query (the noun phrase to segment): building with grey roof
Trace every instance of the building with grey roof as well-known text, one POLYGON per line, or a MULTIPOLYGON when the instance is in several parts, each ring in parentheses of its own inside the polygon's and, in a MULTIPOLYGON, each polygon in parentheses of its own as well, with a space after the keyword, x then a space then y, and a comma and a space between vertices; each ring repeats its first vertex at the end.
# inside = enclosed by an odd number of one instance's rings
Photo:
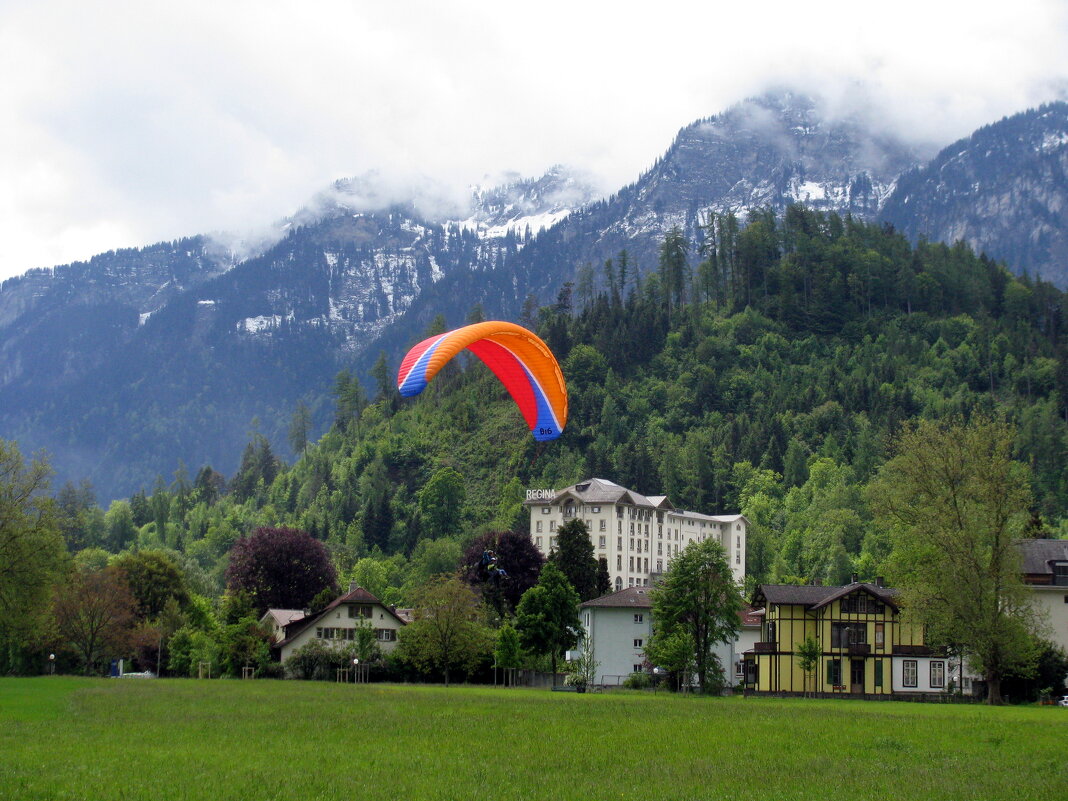
POLYGON ((535 546, 547 557, 555 547, 555 532, 563 523, 576 518, 584 521, 590 533, 595 556, 606 560, 613 587, 616 591, 634 587, 649 586, 656 577, 667 570, 672 558, 690 543, 714 538, 724 547, 735 581, 741 584, 744 578, 746 537, 749 522, 742 514, 710 515, 678 509, 663 495, 646 496, 605 479, 593 478, 561 489, 528 489, 525 503, 530 510, 530 534, 535 546))

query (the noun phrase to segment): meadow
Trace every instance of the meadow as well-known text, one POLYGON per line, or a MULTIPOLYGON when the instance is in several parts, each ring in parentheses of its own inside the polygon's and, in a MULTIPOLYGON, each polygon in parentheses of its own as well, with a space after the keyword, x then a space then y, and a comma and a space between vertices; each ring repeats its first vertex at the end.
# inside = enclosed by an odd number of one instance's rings
POLYGON ((586 694, 460 686, 345 685, 278 681, 108 680, 55 677, 0 680, 0 799, 27 801, 62 799, 255 801, 333 799, 416 801, 420 799, 915 799, 1044 799, 1068 799, 1068 710, 1056 707, 991 708, 975 706, 789 699, 703 698, 629 692, 586 694))

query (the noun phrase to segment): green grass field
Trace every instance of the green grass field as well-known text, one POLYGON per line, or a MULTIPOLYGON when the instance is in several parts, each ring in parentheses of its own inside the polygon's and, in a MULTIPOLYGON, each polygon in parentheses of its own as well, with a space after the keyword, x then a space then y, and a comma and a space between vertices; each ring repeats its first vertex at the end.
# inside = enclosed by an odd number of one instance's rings
POLYGON ((1068 799, 1068 709, 1053 707, 1008 708, 838 701, 703 698, 624 693, 578 694, 480 688, 333 684, 271 681, 101 680, 58 678, 0 679, 0 799, 138 799, 169 800, 370 799, 732 799, 1043 799, 1068 799))

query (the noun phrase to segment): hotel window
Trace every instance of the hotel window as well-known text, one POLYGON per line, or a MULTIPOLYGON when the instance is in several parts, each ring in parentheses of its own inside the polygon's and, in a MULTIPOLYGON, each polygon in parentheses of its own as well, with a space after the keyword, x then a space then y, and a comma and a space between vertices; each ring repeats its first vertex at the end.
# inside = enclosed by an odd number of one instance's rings
POLYGON ((555 531, 557 527, 557 521, 550 521, 549 527, 549 531, 555 531))
POLYGON ((640 673, 644 672, 643 666, 640 664, 632 665, 632 672, 636 673, 640 673))
POLYGON ((545 515, 549 514, 551 510, 550 509, 550 508, 546 506, 541 508, 541 512, 544 516, 545 515))
POLYGON ((903 686, 914 688, 918 686, 918 664, 917 660, 903 660, 903 686))
POLYGON ((585 615, 585 625, 587 629, 589 628, 590 624, 590 614, 588 611, 585 615))
POLYGON ((945 682, 944 662, 940 661, 932 661, 930 664, 930 688, 944 688, 945 682))
POLYGON ((600 513, 602 507, 598 506, 594 506, 592 507, 591 508, 591 512, 595 514, 600 513))
POLYGON ((606 537, 602 535, 603 536, 599 536, 598 547, 602 549, 606 547, 606 537))
POLYGON ((630 533, 633 534, 635 530, 635 526, 634 522, 630 522, 630 533))
POLYGON ((659 526, 658 527, 658 538, 662 540, 663 534, 663 526, 661 525, 659 526))
POLYGON ((657 572, 663 572, 663 561, 659 559, 657 560, 656 561, 656 566, 657 572))
POLYGON ((635 613, 634 616, 634 623, 639 624, 643 623, 644 618, 642 613, 635 613))
POLYGON ((622 570, 622 556, 617 554, 617 570, 622 570))
POLYGON ((619 521, 617 521, 617 534, 621 534, 622 530, 622 523, 619 521))
POLYGON ((643 646, 643 640, 639 638, 635 638, 633 641, 633 644, 635 648, 642 648, 643 646))
POLYGON ((607 523, 607 521, 603 519, 602 518, 599 522, 599 531, 606 531, 607 523))
POLYGON ((629 558, 629 570, 632 571, 634 570, 634 557, 632 556, 630 557, 629 558))
POLYGON ((542 521, 538 520, 540 521, 536 521, 536 532, 539 533, 543 531, 543 525, 542 521))
POLYGON ((827 684, 834 686, 839 686, 842 684, 841 677, 841 659, 832 659, 827 661, 827 684))
POLYGON ((536 537, 535 539, 535 543, 537 548, 542 548, 542 537, 536 537))
POLYGON ((622 550, 622 537, 617 537, 617 548, 618 550, 622 550))
POLYGON ((736 553, 736 564, 740 564, 740 552, 738 553, 736 553))
POLYGON ((648 572, 649 570, 649 561, 648 557, 644 557, 644 572, 648 572))
POLYGON ((662 556, 663 552, 663 548, 662 543, 658 543, 658 549, 657 554, 662 556))
POLYGON ((549 547, 553 549, 556 545, 556 537, 550 537, 549 540, 549 547))

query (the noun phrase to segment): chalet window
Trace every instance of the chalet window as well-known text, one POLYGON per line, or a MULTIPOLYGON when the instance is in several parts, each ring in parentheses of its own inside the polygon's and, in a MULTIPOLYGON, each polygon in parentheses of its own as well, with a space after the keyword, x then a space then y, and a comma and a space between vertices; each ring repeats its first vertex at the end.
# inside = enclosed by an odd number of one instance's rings
POLYGON ((875 645, 878 649, 884 647, 885 641, 885 635, 884 631, 885 627, 885 623, 875 623, 875 645))
POLYGON ((372 609, 371 605, 349 605, 348 610, 348 618, 368 618, 372 617, 372 609))
POLYGON ((834 686, 839 686, 842 684, 841 677, 841 669, 842 667, 840 659, 832 659, 827 661, 827 684, 834 686))
POLYGON ((844 648, 852 645, 866 643, 866 624, 840 623, 832 623, 831 632, 831 648, 844 648))
POLYGON ((776 623, 773 621, 771 621, 766 624, 767 626, 767 641, 772 643, 776 642, 776 623))
POLYGON ((840 609, 843 614, 882 614, 884 610, 884 606, 882 602, 862 592, 843 597, 840 602, 840 609))
POLYGON ((918 664, 917 660, 903 660, 903 686, 914 688, 918 686, 918 664))
POLYGON ((933 688, 943 688, 945 685, 945 679, 944 662, 940 661, 932 661, 930 664, 930 686, 933 688))
POLYGON ((390 629, 375 629, 375 633, 377 641, 391 642, 396 640, 396 630, 390 629))
POLYGON ((632 666, 632 672, 637 673, 642 673, 643 671, 643 666, 640 664, 636 664, 632 666))

